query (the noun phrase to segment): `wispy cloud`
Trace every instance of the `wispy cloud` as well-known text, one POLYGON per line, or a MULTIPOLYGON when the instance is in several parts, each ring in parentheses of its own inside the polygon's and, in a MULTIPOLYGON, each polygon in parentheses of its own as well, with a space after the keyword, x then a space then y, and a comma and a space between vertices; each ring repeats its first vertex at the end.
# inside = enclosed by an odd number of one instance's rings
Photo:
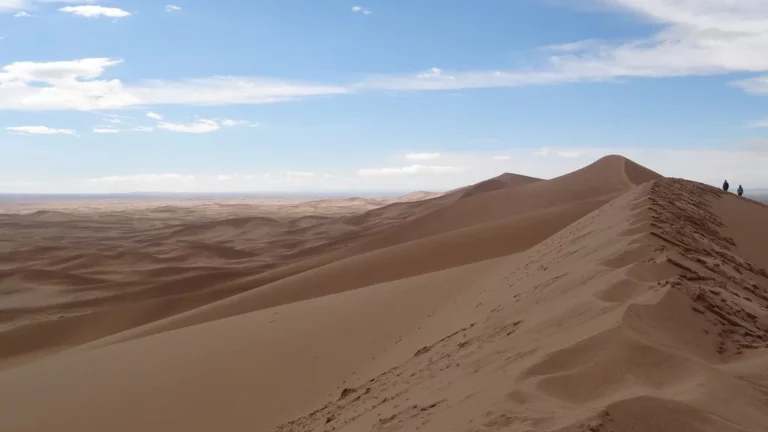
MULTIPOLYGON (((768 72, 768 56, 763 55, 768 49, 768 2, 757 0, 733 1, 705 0, 698 1, 676 0, 603 0, 614 6, 635 12, 660 24, 661 30, 647 38, 621 42, 593 40, 567 41, 563 44, 544 47, 550 54, 543 63, 512 70, 483 70, 445 71, 437 68, 412 74, 371 76, 358 85, 362 88, 374 90, 447 90, 558 84, 591 81, 612 81, 622 78, 649 78, 714 75, 742 72, 768 72)), ((753 93, 768 93, 768 76, 740 81, 737 85, 753 93)))
POLYGON ((361 169, 357 172, 359 176, 380 176, 399 175, 422 174, 433 174, 454 173, 462 171, 462 168, 450 166, 417 165, 416 165, 411 165, 409 166, 394 168, 389 167, 381 168, 361 169))
POLYGON ((157 128, 163 129, 174 132, 185 133, 207 133, 216 131, 220 129, 220 127, 218 123, 212 120, 206 119, 201 119, 196 122, 189 124, 178 124, 162 122, 157 125, 157 128))
POLYGON ((152 112, 147 112, 146 115, 148 117, 157 120, 162 120, 163 118, 163 116, 159 114, 152 112))
POLYGON ((354 12, 359 13, 361 13, 365 15, 369 15, 372 14, 372 11, 366 8, 359 6, 353 6, 351 10, 354 12))
POLYGON ((96 5, 81 5, 79 6, 68 6, 60 8, 59 11, 87 18, 107 17, 114 18, 121 18, 130 16, 132 14, 119 8, 111 7, 107 7, 96 5))
POLYGON ((223 119, 220 123, 223 126, 227 127, 244 126, 257 127, 261 124, 258 122, 253 122, 246 120, 223 119))
POLYGON ((253 104, 274 103, 294 100, 313 96, 336 95, 350 93, 350 89, 344 86, 308 84, 255 77, 242 77, 223 76, 217 77, 176 81, 147 81, 135 86, 129 86, 126 92, 146 104, 182 104, 206 106, 211 106, 237 104, 253 104))
POLYGON ((139 132, 151 132, 155 129, 151 127, 141 126, 137 126, 132 129, 132 131, 139 132))
POLYGON ((93 114, 100 115, 106 118, 111 119, 132 119, 133 117, 125 115, 114 114, 110 113, 105 113, 97 111, 92 111, 93 114))
POLYGON ((413 160, 429 160, 436 159, 440 157, 440 153, 412 153, 406 155, 406 159, 413 160))
POLYGON ((768 76, 762 76, 758 77, 742 80, 737 80, 731 84, 742 89, 748 93, 760 95, 764 94, 768 94, 768 76))
POLYGON ((498 161, 506 161, 511 159, 511 156, 505 155, 499 155, 495 156, 492 156, 492 159, 498 161))
POLYGON ((117 109, 137 106, 175 104, 207 106, 238 104, 257 104, 283 102, 307 97, 350 93, 351 89, 341 86, 307 84, 255 77, 233 77, 225 76, 175 81, 150 80, 128 85, 117 79, 98 79, 107 69, 121 64, 123 60, 112 58, 86 58, 77 60, 50 62, 15 62, 0 68, 0 109, 25 110, 98 110, 117 109))
POLYGON ((111 128, 94 128, 91 130, 95 133, 104 134, 113 134, 118 133, 121 131, 119 129, 111 128))
POLYGON ((543 147, 531 153, 534 155, 537 156, 546 156, 550 154, 550 152, 549 148, 543 147))
POLYGON ((607 43, 603 40, 588 39, 590 40, 583 40, 574 42, 559 44, 545 46, 541 48, 543 51, 562 52, 568 52, 568 53, 585 51, 587 50, 599 48, 607 43))
POLYGON ((30 17, 34 17, 34 15, 27 13, 29 12, 23 11, 21 11, 14 14, 15 19, 16 18, 21 18, 30 17))
POLYGON ((76 135, 75 130, 67 129, 62 129, 52 128, 45 126, 16 126, 14 127, 6 127, 6 130, 16 133, 34 135, 76 135))
POLYGON ((416 75, 417 78, 422 79, 436 79, 440 78, 450 80, 455 80, 456 78, 452 76, 443 74, 443 70, 435 67, 433 67, 426 71, 420 73, 416 75))
POLYGON ((167 5, 164 8, 166 12, 175 12, 180 11, 183 9, 179 6, 175 5, 169 5, 171 4, 167 5))

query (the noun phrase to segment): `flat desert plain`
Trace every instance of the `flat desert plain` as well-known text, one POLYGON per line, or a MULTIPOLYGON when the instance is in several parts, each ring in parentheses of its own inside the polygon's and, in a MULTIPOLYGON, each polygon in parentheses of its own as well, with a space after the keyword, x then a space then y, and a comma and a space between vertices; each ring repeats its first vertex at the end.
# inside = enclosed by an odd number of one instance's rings
POLYGON ((3 202, 0 218, 0 431, 127 431, 356 431, 765 432, 768 425, 768 206, 688 180, 666 178, 621 156, 608 156, 567 175, 547 180, 507 174, 443 194, 418 193, 397 199, 131 200, 3 202))

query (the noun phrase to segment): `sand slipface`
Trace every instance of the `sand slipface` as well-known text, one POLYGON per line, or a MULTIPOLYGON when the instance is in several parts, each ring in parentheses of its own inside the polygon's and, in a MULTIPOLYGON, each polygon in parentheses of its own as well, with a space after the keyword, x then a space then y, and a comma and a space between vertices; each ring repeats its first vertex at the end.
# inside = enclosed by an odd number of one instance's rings
MULTIPOLYGON (((353 217, 354 237, 346 247, 309 250, 303 258, 259 270, 252 261, 258 257, 237 257, 221 270, 224 251, 208 250, 207 268, 190 257, 191 277, 205 287, 190 291, 182 281, 164 288, 174 295, 126 304, 91 299, 100 309, 56 322, 43 319, 0 332, 4 362, 0 371, 0 430, 27 431, 207 431, 211 430, 306 431, 693 431, 768 431, 768 230, 761 229, 768 216, 768 206, 689 181, 664 178, 619 156, 611 156, 559 179, 518 181, 511 175, 424 201, 406 202, 320 222, 336 228, 342 218, 353 217)), ((237 229, 268 231, 282 222, 228 221, 217 237, 237 229)), ((35 287, 55 276, 29 265, 22 279, 35 287)), ((60 305, 64 300, 36 293, 37 303, 60 305)), ((186 235, 208 235, 208 228, 195 226, 186 235)), ((68 279, 70 284, 93 284, 92 280, 68 279)), ((151 264, 153 274, 163 273, 163 267, 151 264)), ((27 263, 43 262, 30 252, 27 263)), ((138 263, 151 257, 127 255, 138 263)), ((79 272, 81 278, 108 276, 79 272)))

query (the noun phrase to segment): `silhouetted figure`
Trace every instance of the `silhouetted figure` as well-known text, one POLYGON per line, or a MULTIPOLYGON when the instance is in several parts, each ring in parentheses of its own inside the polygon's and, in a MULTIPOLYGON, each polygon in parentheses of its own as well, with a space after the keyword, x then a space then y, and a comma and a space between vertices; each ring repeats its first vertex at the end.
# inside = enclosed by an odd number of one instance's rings
POLYGON ((729 183, 725 180, 722 187, 723 187, 723 190, 727 192, 729 188, 729 183))
POLYGON ((739 196, 742 196, 744 191, 741 185, 739 185, 737 192, 739 196))

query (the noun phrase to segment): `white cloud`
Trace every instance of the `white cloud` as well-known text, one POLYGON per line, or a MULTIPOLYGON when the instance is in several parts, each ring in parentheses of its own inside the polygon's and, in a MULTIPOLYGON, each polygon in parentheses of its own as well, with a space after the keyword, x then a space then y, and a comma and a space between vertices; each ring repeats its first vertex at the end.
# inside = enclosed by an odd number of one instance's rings
POLYGON ((101 17, 99 16, 114 18, 122 18, 132 15, 128 12, 119 8, 99 6, 97 5, 81 5, 79 6, 68 6, 60 8, 59 11, 83 17, 92 18, 101 17))
POLYGON ((19 85, 32 82, 53 83, 65 83, 81 79, 89 80, 97 77, 103 73, 106 68, 121 63, 120 60, 101 58, 93 58, 71 61, 63 61, 39 63, 33 62, 15 62, 0 69, 0 82, 4 85, 19 85))
POLYGON ((463 171, 459 168, 450 166, 436 166, 414 165, 396 168, 386 168, 364 169, 358 170, 358 176, 382 176, 397 175, 420 174, 429 174, 452 173, 463 171))
POLYGON ((27 110, 95 110, 118 109, 141 105, 178 104, 212 106, 235 104, 256 104, 282 102, 305 97, 349 93, 349 89, 342 86, 313 85, 253 77, 216 77, 175 81, 144 81, 129 86, 117 79, 97 79, 109 68, 120 64, 123 60, 110 58, 87 58, 70 61, 44 62, 15 62, 0 68, 0 109, 27 110))
POLYGON ((118 133, 121 131, 120 130, 113 128, 93 128, 92 132, 102 134, 109 134, 118 133))
POLYGON ((146 113, 147 118, 148 117, 157 120, 162 120, 163 118, 163 116, 159 114, 153 112, 150 112, 146 113))
POLYGON ((412 153, 406 155, 406 158, 410 160, 429 160, 436 159, 440 157, 440 153, 412 153))
POLYGON ((8 11, 20 9, 24 6, 26 0, 0 0, 0 12, 4 11, 8 11))
POLYGON ((562 151, 557 153, 557 156, 565 158, 577 158, 581 156, 581 153, 576 151, 562 151))
POLYGON ((21 11, 14 14, 14 17, 19 18, 29 17, 33 17, 35 16, 28 13, 25 11, 21 11))
POLYGON ((360 6, 353 6, 351 10, 354 12, 358 12, 364 14, 364 15, 368 15, 372 14, 372 11, 369 10, 360 6))
POLYGON ((213 132, 220 129, 220 126, 215 121, 207 119, 199 119, 196 123, 188 124, 177 124, 162 122, 157 125, 158 128, 168 130, 173 132, 188 133, 206 133, 213 132))
POLYGON ((166 5, 165 7, 165 11, 168 12, 174 12, 182 10, 183 9, 179 6, 175 5, 166 5))
POLYGON ((532 154, 536 156, 548 156, 550 152, 549 148, 543 147, 538 150, 533 152, 532 154))
POLYGON ((19 126, 15 127, 6 127, 6 130, 16 133, 24 134, 43 135, 76 135, 76 131, 69 129, 63 129, 51 128, 44 126, 19 126))
POLYGON ((511 159, 511 156, 503 155, 498 155, 496 156, 492 156, 492 159, 498 161, 506 161, 511 159))
POLYGON ((228 127, 241 126, 245 126, 258 127, 260 124, 257 122, 253 122, 245 120, 224 119, 220 122, 222 126, 228 127))
MULTIPOLYGON (((51 3, 69 3, 90 4, 98 2, 98 0, 0 0, 0 13, 7 12, 12 12, 20 10, 26 10, 34 8, 38 6, 38 4, 51 3)), ((32 16, 28 14, 22 14, 21 16, 32 16)))
POLYGON ((43 110, 67 109, 74 110, 87 110, 119 108, 140 103, 139 99, 127 93, 119 80, 95 80, 106 68, 120 63, 120 60, 101 58, 91 58, 78 60, 39 63, 33 62, 15 62, 0 69, 0 109, 43 110))
POLYGON ((121 124, 122 122, 123 121, 117 118, 106 118, 108 119, 104 119, 104 121, 111 123, 117 124, 121 124))
POLYGON ((138 132, 151 132, 155 129, 151 127, 140 126, 136 126, 138 127, 135 127, 131 130, 138 132))

